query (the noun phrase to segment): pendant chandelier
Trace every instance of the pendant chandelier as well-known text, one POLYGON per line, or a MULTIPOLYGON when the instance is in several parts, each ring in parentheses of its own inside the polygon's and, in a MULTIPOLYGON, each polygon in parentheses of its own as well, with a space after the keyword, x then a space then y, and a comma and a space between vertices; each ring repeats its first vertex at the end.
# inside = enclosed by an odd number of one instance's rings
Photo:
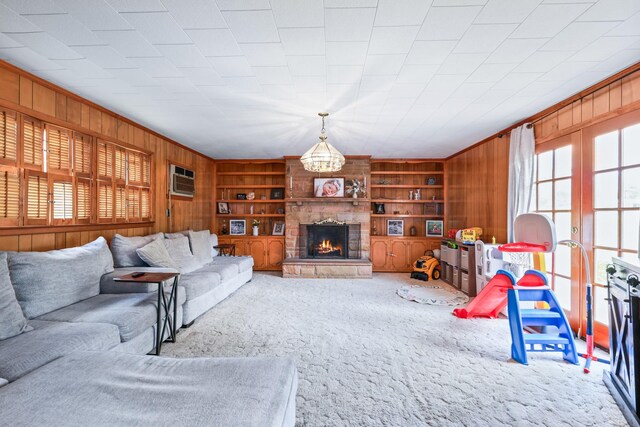
POLYGON ((325 118, 329 113, 317 113, 322 119, 322 126, 321 133, 319 137, 320 141, 313 146, 300 158, 305 170, 312 172, 335 172, 340 171, 345 162, 344 156, 334 147, 328 142, 325 129, 325 118))

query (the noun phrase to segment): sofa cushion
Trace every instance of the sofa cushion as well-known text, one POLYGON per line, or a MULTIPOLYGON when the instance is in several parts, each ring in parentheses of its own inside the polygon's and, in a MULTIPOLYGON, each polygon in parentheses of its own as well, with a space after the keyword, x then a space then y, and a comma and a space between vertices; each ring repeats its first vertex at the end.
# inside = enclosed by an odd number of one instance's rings
POLYGON ((202 267, 198 272, 207 273, 209 274, 216 273, 220 276, 222 282, 234 279, 239 273, 238 266, 234 264, 228 263, 225 264, 221 263, 209 263, 202 267))
POLYGON ((186 231, 182 231, 173 233, 164 233, 164 237, 167 239, 174 239, 184 237, 188 237, 188 230, 184 230, 186 231))
POLYGON ((178 264, 171 257, 162 239, 156 239, 141 248, 136 249, 138 256, 147 264, 152 267, 157 267, 178 269, 178 264))
POLYGON ((189 273, 198 269, 202 265, 195 256, 191 253, 188 237, 184 236, 168 239, 164 239, 164 243, 171 258, 176 262, 181 273, 189 273))
POLYGON ((187 301, 192 300, 216 288, 221 282, 221 277, 217 272, 203 271, 201 269, 188 274, 182 275, 179 280, 179 285, 185 289, 186 297, 187 301))
MULTIPOLYGON (((156 324, 157 317, 157 293, 138 293, 136 294, 103 294, 41 316, 38 320, 43 320, 78 323, 107 323, 118 327, 121 341, 125 342, 137 336, 148 328, 156 324)), ((178 304, 182 305, 185 300, 185 291, 178 287, 178 304)))
POLYGON ((195 231, 189 230, 188 235, 191 251, 201 265, 210 262, 213 256, 213 249, 210 243, 210 234, 209 230, 195 231))
POLYGON ((201 358, 179 359, 108 352, 79 352, 59 359, 16 382, 0 388, 0 400, 3 404, 1 421, 7 425, 89 425, 184 426, 207 425, 248 427, 246 426, 293 426, 295 420, 291 418, 290 408, 294 405, 297 387, 297 373, 292 360, 281 358, 201 358))
POLYGON ((94 241, 83 246, 46 252, 8 252, 8 262, 11 280, 18 300, 26 317, 33 318, 99 294, 100 279, 103 274, 113 271, 113 260, 105 239, 100 237, 94 241))
POLYGON ((146 236, 140 236, 128 237, 117 234, 111 239, 111 250, 113 254, 114 263, 114 267, 146 266, 145 262, 140 258, 136 252, 137 249, 142 247, 154 240, 159 238, 163 238, 163 233, 157 233, 146 236))
POLYGON ((13 381, 46 364, 60 357, 78 350, 99 350, 103 351, 116 347, 120 342, 118 329, 115 325, 96 323, 73 323, 30 320, 29 325, 33 330, 0 342, 0 377, 13 381))
POLYGON ((8 267, 6 253, 0 253, 0 340, 2 340, 16 336, 31 329, 28 325, 21 308, 16 298, 15 292, 11 284, 8 267))
POLYGON ((251 270, 254 264, 253 257, 249 256, 237 256, 233 257, 223 256, 215 257, 208 265, 230 266, 234 266, 237 268, 237 272, 239 273, 251 270))

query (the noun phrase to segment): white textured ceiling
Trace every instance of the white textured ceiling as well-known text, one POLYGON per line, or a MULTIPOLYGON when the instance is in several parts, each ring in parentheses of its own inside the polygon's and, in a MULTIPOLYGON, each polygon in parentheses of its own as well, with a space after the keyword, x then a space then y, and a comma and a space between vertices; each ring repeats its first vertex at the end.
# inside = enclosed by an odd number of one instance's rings
POLYGON ((327 130, 329 141, 345 154, 371 154, 378 157, 444 157, 474 143, 640 60, 640 0, 172 0, 0 0, 0 57, 214 158, 259 158, 301 154, 317 141, 320 126, 317 111, 329 111, 327 130))

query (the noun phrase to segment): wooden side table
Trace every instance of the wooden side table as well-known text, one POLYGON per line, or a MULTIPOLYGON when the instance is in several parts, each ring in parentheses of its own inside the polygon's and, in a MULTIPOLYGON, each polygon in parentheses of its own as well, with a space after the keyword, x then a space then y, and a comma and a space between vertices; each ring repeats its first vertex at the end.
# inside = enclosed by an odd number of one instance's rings
POLYGON ((235 256, 235 253, 236 245, 232 243, 227 243, 223 244, 220 244, 212 247, 217 250, 218 250, 221 256, 235 256))
POLYGON ((133 273, 128 274, 112 279, 117 282, 122 282, 152 284, 154 283, 158 285, 158 292, 157 315, 155 355, 160 355, 163 338, 168 324, 170 335, 170 342, 176 343, 177 317, 177 292, 179 277, 179 273, 166 273, 146 272, 140 276, 132 277, 138 273, 133 273), (165 294, 163 285, 164 281, 174 278, 168 300, 165 294), (169 314, 172 308, 173 312, 173 319, 169 314), (164 322, 162 319, 162 311, 164 311, 164 322))

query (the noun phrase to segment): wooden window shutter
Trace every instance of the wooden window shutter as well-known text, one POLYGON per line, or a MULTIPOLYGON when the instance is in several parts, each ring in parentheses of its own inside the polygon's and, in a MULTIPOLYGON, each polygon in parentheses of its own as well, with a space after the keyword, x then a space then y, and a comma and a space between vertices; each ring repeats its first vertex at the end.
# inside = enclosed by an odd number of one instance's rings
POLYGON ((113 222, 113 200, 114 202, 113 193, 113 187, 111 183, 102 182, 98 182, 97 188, 98 198, 98 218, 99 222, 113 222))
POLYGON ((129 221, 141 221, 141 209, 140 204, 141 200, 140 193, 140 189, 135 187, 128 187, 127 192, 127 213, 129 221))
POLYGON ((91 185, 91 181, 87 179, 82 179, 78 178, 76 181, 76 195, 75 199, 76 203, 75 212, 75 217, 76 223, 86 224, 91 222, 92 208, 91 185))
POLYGON ((43 173, 25 171, 26 193, 26 210, 25 225, 47 225, 48 221, 49 193, 48 189, 49 185, 47 175, 43 173))
POLYGON ((42 170, 43 168, 43 124, 39 121, 26 116, 23 118, 22 141, 22 153, 23 165, 29 169, 42 170))
POLYGON ((2 166, 0 168, 0 226, 15 226, 19 225, 20 213, 20 177, 17 168, 2 166))
POLYGON ((122 222, 126 221, 127 207, 126 190, 126 186, 117 185, 115 189, 115 218, 116 222, 122 222))
POLYGON ((98 162, 98 178, 102 180, 106 179, 109 180, 113 179, 114 173, 114 147, 113 145, 100 140, 99 139, 98 144, 98 154, 97 158, 98 162))
POLYGON ((69 177, 52 177, 53 215, 53 224, 57 225, 62 224, 68 224, 72 223, 73 217, 73 184, 69 177))
POLYGON ((126 149, 119 147, 115 147, 115 174, 114 176, 117 181, 125 182, 127 177, 126 170, 127 166, 126 157, 126 149))
POLYGON ((67 130, 46 124, 45 127, 47 163, 47 171, 59 174, 71 175, 71 139, 70 132, 67 130))
POLYGON ((141 220, 152 220, 151 209, 151 193, 150 189, 142 188, 140 196, 141 196, 141 220))
POLYGON ((17 116, 15 112, 0 110, 0 163, 15 165, 17 160, 17 116))
POLYGON ((128 151, 128 184, 139 185, 142 183, 142 153, 132 151, 128 151))
POLYGON ((146 186, 150 186, 151 184, 151 156, 147 154, 142 154, 142 184, 146 186))
POLYGON ((91 176, 92 164, 92 143, 90 137, 76 132, 74 135, 74 174, 79 177, 88 178, 91 176))

